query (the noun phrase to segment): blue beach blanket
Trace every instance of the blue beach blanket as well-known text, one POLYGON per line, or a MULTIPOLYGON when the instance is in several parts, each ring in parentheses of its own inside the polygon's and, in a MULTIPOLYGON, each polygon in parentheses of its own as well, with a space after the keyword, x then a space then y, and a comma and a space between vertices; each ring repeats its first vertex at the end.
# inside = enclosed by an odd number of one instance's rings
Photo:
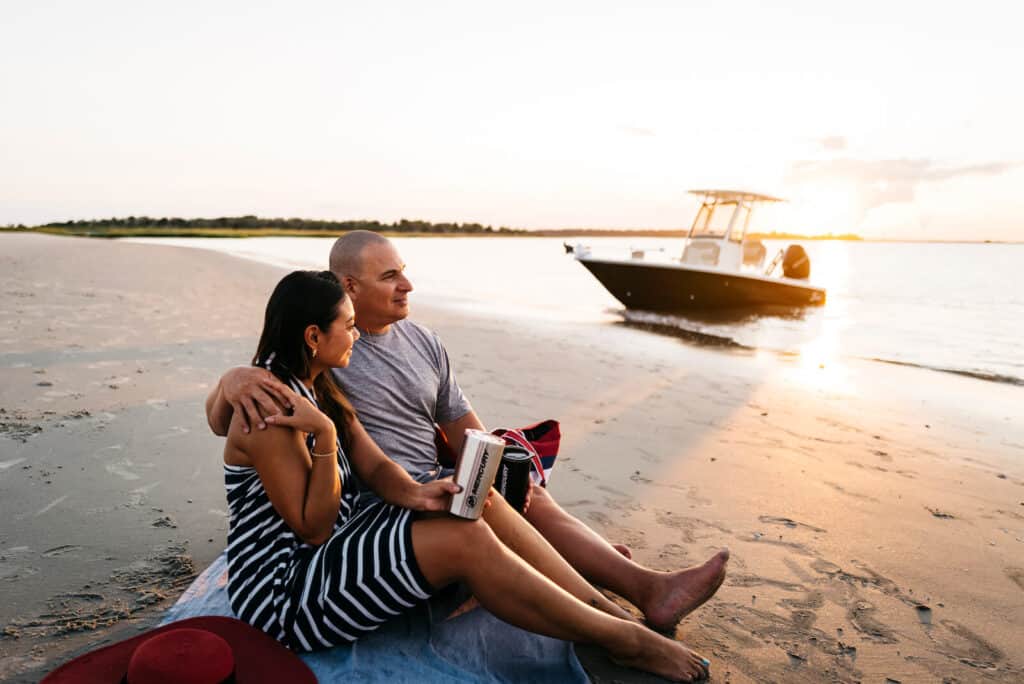
MULTIPOLYGON (((481 607, 448 620, 443 619, 454 610, 453 595, 443 594, 386 624, 354 644, 300 655, 321 682, 413 682, 417 684, 481 682, 522 682, 559 684, 588 681, 571 644, 531 633, 509 625, 481 607)), ((193 583, 168 611, 160 624, 205 615, 232 616, 227 593, 227 555, 222 553, 193 583)))

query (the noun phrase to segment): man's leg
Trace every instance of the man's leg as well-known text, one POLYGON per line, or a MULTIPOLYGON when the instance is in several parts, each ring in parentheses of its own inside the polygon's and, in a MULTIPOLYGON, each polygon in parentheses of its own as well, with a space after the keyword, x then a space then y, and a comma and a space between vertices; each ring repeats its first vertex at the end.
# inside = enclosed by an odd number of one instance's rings
POLYGON ((543 487, 534 487, 526 518, 541 534, 577 571, 595 585, 606 588, 624 597, 640 609, 651 626, 661 630, 672 630, 681 618, 698 607, 714 594, 724 579, 729 552, 724 549, 700 566, 674 572, 662 572, 649 569, 633 561, 582 522, 564 510, 543 487))

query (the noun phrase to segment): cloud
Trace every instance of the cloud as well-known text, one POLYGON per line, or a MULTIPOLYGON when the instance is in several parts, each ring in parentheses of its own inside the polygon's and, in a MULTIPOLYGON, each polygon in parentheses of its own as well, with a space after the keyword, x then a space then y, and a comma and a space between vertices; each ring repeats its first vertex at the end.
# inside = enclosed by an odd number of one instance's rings
POLYGON ((620 125, 618 129, 628 134, 640 137, 655 137, 656 133, 653 129, 627 125, 620 125))
POLYGON ((822 148, 828 151, 841 151, 846 150, 848 146, 846 137, 837 135, 835 136, 828 136, 818 139, 818 141, 822 148))
POLYGON ((926 180, 946 180, 957 177, 977 175, 985 176, 1000 175, 1020 165, 1020 162, 989 162, 989 163, 948 168, 944 169, 940 168, 932 169, 926 174, 926 180))
POLYGON ((914 201, 917 188, 923 183, 975 176, 997 176, 1019 166, 1021 162, 993 162, 969 165, 952 166, 940 164, 933 160, 924 159, 863 160, 845 158, 817 161, 797 161, 792 164, 786 177, 787 185, 805 185, 836 181, 854 185, 864 212, 884 204, 914 201))

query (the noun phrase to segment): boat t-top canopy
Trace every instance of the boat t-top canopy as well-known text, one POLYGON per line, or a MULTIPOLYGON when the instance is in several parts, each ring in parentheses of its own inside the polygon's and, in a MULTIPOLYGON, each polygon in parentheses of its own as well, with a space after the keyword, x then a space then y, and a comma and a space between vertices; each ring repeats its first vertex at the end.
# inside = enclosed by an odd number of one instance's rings
POLYGON ((744 191, 721 189, 698 189, 694 190, 688 190, 689 194, 700 195, 708 199, 720 201, 772 202, 784 202, 784 199, 762 194, 744 191))
MULTIPOLYGON (((701 197, 701 206, 688 234, 691 241, 696 238, 703 240, 718 240, 724 242, 741 243, 748 228, 752 211, 757 204, 780 202, 786 201, 773 196, 745 191, 721 189, 697 189, 688 192, 701 197)), ((694 249, 711 249, 708 247, 694 247, 694 249)))

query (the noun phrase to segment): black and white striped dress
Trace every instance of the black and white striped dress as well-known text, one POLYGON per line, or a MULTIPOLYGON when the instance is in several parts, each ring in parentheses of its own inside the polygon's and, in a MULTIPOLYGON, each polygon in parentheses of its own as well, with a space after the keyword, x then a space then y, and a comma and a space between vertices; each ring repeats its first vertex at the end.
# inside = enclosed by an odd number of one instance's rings
MULTIPOLYGON (((294 650, 311 651, 353 641, 426 598, 433 591, 420 570, 413 553, 411 533, 412 512, 377 500, 364 506, 358 506, 358 488, 349 461, 338 444, 338 469, 342 484, 341 502, 331 538, 318 548, 304 543, 272 506, 255 467, 225 465, 225 482, 230 517, 227 549, 229 574, 228 589, 231 606, 236 616, 276 638, 294 650)), ((293 379, 292 388, 316 404, 310 390, 293 379)))

